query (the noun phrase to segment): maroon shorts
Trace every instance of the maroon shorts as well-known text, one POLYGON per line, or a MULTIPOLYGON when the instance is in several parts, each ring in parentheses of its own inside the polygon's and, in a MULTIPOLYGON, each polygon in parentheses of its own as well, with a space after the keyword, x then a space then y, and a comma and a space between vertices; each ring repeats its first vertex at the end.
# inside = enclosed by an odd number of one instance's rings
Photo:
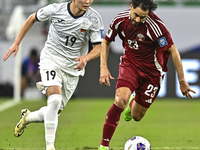
POLYGON ((138 67, 128 65, 126 66, 123 65, 122 67, 120 64, 119 70, 119 74, 116 85, 116 89, 122 87, 128 87, 133 93, 135 90, 135 101, 142 106, 146 108, 149 108, 152 103, 153 103, 159 92, 160 88, 161 76, 151 76, 137 68, 138 67))

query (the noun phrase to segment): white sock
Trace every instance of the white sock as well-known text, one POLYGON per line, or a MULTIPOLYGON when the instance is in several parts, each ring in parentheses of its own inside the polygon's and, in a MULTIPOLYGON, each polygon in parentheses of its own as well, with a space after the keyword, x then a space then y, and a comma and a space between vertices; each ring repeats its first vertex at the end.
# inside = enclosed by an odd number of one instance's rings
POLYGON ((42 122, 40 123, 44 122, 44 114, 46 113, 47 107, 48 106, 45 106, 36 111, 32 112, 29 113, 26 119, 28 123, 35 122, 42 122))
POLYGON ((62 96, 58 94, 54 94, 54 95, 49 96, 47 100, 47 106, 46 113, 44 119, 45 131, 45 135, 46 143, 47 145, 52 144, 54 144, 56 131, 58 122, 58 112, 61 104, 62 96))
POLYGON ((55 150, 54 144, 49 144, 47 145, 46 146, 46 150, 55 150))

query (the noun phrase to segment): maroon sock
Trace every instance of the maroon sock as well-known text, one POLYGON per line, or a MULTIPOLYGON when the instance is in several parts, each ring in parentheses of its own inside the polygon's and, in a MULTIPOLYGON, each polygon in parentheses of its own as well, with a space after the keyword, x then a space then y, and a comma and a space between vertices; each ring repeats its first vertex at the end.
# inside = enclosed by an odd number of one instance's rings
POLYGON ((118 124, 120 119, 121 113, 122 113, 124 109, 122 109, 118 107, 114 104, 113 104, 109 110, 106 117, 105 123, 103 129, 103 139, 102 137, 101 145, 108 147, 109 147, 109 144, 111 139, 118 124))

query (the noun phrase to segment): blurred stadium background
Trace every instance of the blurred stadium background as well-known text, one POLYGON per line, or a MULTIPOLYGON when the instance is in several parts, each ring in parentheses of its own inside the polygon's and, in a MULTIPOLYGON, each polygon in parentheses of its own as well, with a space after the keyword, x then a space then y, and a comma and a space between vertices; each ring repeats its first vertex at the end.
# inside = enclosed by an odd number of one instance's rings
MULTIPOLYGON (((171 59, 168 64, 169 69, 159 95, 159 100, 154 103, 145 118, 140 122, 135 122, 127 123, 122 118, 114 137, 110 146, 116 150, 122 150, 125 142, 134 135, 140 135, 145 137, 150 140, 153 149, 158 150, 186 150, 193 149, 200 150, 199 135, 199 111, 200 85, 200 31, 199 27, 200 21, 200 0, 157 0, 158 8, 155 12, 165 23, 171 34, 177 47, 181 54, 186 79, 192 88, 196 90, 197 94, 193 96, 197 99, 191 100, 184 100, 181 95, 177 83, 175 70, 171 59)), ((99 58, 87 64, 85 77, 81 77, 73 99, 66 107, 67 107, 60 117, 59 129, 57 133, 58 140, 56 140, 55 146, 62 150, 77 149, 96 149, 101 139, 101 133, 106 113, 113 101, 115 89, 115 84, 118 73, 119 58, 122 54, 121 42, 118 38, 111 46, 111 52, 109 56, 109 67, 112 74, 115 78, 111 83, 111 87, 100 86, 99 81, 99 58)), ((32 124, 28 131, 21 138, 17 139, 13 136, 13 128, 19 117, 19 110, 26 107, 32 110, 36 110, 47 103, 42 95, 35 87, 30 87, 26 89, 24 98, 38 101, 24 101, 20 103, 11 101, 14 95, 14 89, 16 74, 14 67, 16 66, 15 58, 11 57, 5 62, 3 62, 3 56, 12 44, 14 40, 7 37, 5 32, 9 24, 10 18, 15 8, 20 5, 23 7, 23 11, 26 18, 41 7, 54 2, 62 2, 66 0, 53 0, 49 1, 45 0, 0 0, 0 57, 1 61, 0 66, 0 120, 4 120, 0 125, 1 130, 0 137, 0 149, 4 150, 17 149, 15 150, 33 149, 44 150, 43 124, 40 125, 32 124), (5 109, 15 105, 12 109, 5 110, 5 109)), ((39 53, 43 47, 46 38, 47 24, 37 22, 24 38, 21 48, 21 57, 17 56, 20 63, 29 53, 32 47, 36 47, 39 53)), ((98 11, 102 17, 105 25, 105 33, 111 20, 118 12, 129 8, 130 0, 94 0, 92 7, 98 11)), ((12 24, 18 24, 18 20, 12 24)))
MULTIPOLYGON (((165 23, 171 34, 177 47, 181 53, 186 79, 193 89, 196 90, 197 94, 192 96, 196 98, 200 98, 200 52, 200 37, 199 39, 200 31, 199 27, 200 21, 200 0, 157 0, 158 8, 155 12, 165 23)), ((13 97, 14 93, 14 85, 15 71, 14 73, 15 60, 12 56, 5 62, 3 62, 3 56, 12 44, 15 39, 8 39, 5 33, 8 26, 11 15, 16 6, 21 5, 23 8, 24 14, 26 18, 32 13, 38 10, 38 8, 45 6, 49 3, 58 2, 63 2, 66 0, 25 0, 0 0, 0 55, 1 59, 0 68, 0 97, 13 97)), ((115 84, 118 73, 118 68, 119 58, 122 54, 121 42, 118 40, 111 45, 111 52, 109 58, 109 67, 112 74, 115 78, 111 83, 111 87, 103 87, 99 85, 99 58, 88 63, 85 76, 81 78, 74 96, 79 97, 114 97, 115 88, 115 84)), ((99 12, 103 19, 105 27, 105 32, 107 32, 109 24, 113 17, 119 12, 130 7, 130 0, 94 0, 92 6, 99 12)), ((47 27, 45 23, 39 23, 37 22, 24 38, 21 48, 22 51, 20 61, 29 54, 29 52, 32 47, 36 47, 40 51, 45 43, 47 27)), ((169 72, 167 74, 164 83, 160 92, 159 97, 167 98, 170 97, 177 98, 182 98, 181 94, 178 87, 176 75, 171 59, 168 64, 169 68, 169 72)), ((39 91, 38 92, 34 86, 26 89, 25 98, 41 98, 42 96, 39 91)))

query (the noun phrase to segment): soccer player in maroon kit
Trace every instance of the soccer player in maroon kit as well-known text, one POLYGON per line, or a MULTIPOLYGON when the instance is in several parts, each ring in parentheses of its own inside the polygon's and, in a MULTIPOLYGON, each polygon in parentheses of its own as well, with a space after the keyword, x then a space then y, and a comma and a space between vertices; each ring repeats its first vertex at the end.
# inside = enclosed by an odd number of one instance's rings
POLYGON ((118 35, 122 41, 124 52, 119 65, 119 74, 116 85, 116 91, 114 103, 108 111, 103 129, 103 136, 99 150, 108 150, 110 141, 119 122, 121 114, 125 108, 129 101, 128 107, 125 109, 124 117, 126 121, 130 121, 132 118, 136 121, 140 121, 144 116, 146 112, 157 96, 165 73, 168 71, 167 64, 168 59, 171 53, 173 62, 177 72, 181 93, 187 97, 192 98, 192 95, 188 92, 196 93, 189 86, 185 80, 180 55, 175 45, 169 32, 160 18, 152 12, 157 9, 157 4, 152 0, 132 0, 130 8, 116 15, 111 23, 108 31, 102 43, 101 56, 100 77, 99 81, 101 85, 105 85, 110 86, 110 79, 114 79, 109 72, 107 64, 107 60, 109 52, 110 44, 115 38, 118 35), (131 96, 134 91, 135 95, 131 96))

